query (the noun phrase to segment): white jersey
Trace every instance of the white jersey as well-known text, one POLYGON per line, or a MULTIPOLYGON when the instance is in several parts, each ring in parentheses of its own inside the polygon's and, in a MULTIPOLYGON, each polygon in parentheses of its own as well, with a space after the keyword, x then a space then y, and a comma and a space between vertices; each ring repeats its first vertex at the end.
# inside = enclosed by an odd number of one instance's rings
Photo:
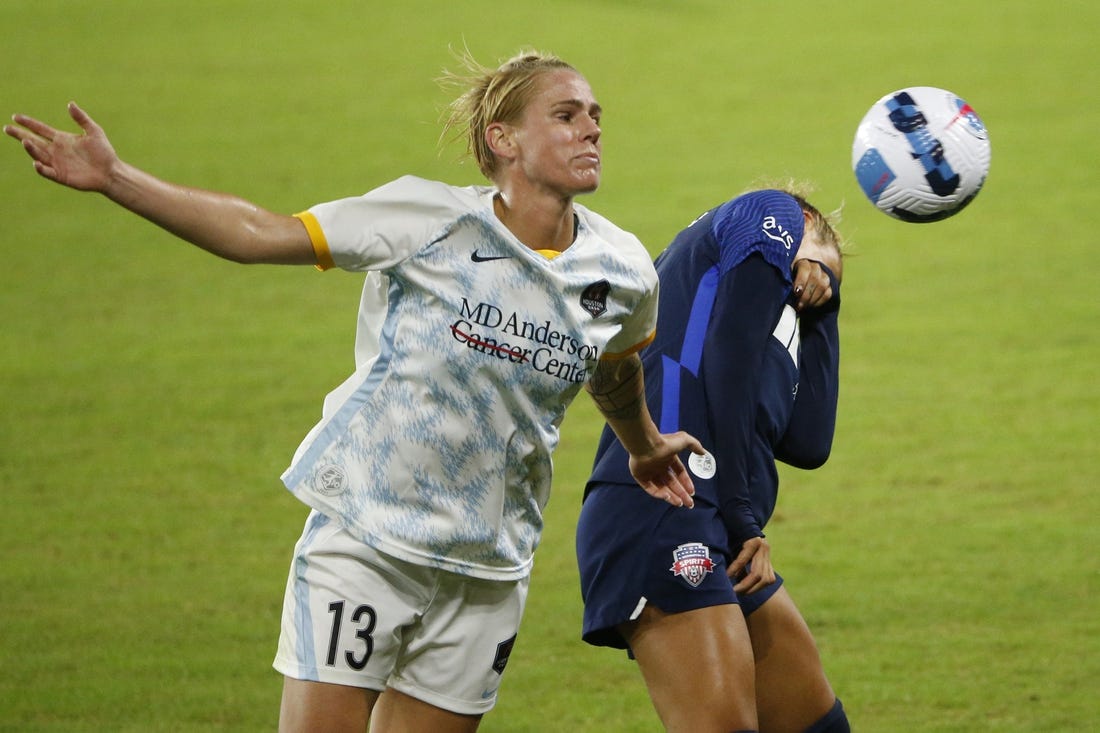
POLYGON ((304 503, 340 521, 356 538, 381 551, 408 561, 490 579, 517 579, 529 573, 551 484, 551 457, 565 409, 589 377, 597 359, 628 355, 644 346, 654 335, 658 284, 650 257, 637 238, 577 204, 575 242, 553 259, 527 247, 497 220, 493 208, 493 187, 457 187, 407 176, 358 197, 321 204, 300 215, 310 234, 321 266, 367 272, 359 316, 355 373, 326 398, 322 420, 305 439, 282 480, 304 503))

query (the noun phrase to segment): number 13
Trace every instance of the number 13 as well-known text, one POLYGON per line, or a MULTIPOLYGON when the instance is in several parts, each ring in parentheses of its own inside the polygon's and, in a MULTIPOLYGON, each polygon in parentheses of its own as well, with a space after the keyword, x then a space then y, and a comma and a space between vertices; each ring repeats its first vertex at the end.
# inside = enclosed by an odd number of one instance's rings
MULTIPOLYGON (((354 650, 347 650, 344 654, 345 661, 352 669, 361 670, 366 666, 373 651, 374 644, 372 635, 376 622, 376 612, 371 606, 363 604, 357 607, 351 615, 351 621, 356 624, 361 624, 363 617, 367 617, 366 622, 356 628, 355 636, 363 641, 364 648, 361 656, 356 657, 354 650)), ((340 629, 342 624, 345 601, 341 600, 329 603, 329 611, 333 616, 327 660, 327 666, 335 666, 339 643, 340 629)))

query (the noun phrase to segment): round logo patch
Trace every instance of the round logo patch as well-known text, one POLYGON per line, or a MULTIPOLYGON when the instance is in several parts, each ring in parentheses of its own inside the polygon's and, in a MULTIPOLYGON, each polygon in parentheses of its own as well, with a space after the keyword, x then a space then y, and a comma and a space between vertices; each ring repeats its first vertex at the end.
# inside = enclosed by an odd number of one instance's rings
POLYGON ((323 494, 330 496, 336 495, 346 490, 348 486, 348 481, 347 476, 342 467, 333 464, 329 464, 320 468, 316 477, 316 487, 323 494))
POLYGON ((709 452, 705 452, 703 455, 692 453, 688 459, 688 467, 691 473, 702 479, 708 479, 713 478, 716 473, 716 462, 713 456, 709 452))

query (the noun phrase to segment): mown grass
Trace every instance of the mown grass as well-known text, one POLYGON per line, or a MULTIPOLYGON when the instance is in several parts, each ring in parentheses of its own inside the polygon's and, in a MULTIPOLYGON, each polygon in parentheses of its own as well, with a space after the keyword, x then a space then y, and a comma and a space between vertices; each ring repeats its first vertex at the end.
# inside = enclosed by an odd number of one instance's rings
MULTIPOLYGON (((637 232, 654 252, 699 211, 767 176, 813 180, 823 209, 844 205, 843 230, 853 240, 844 289, 843 390, 834 456, 819 472, 785 471, 780 510, 769 532, 778 564, 816 633, 829 673, 858 731, 1086 731, 1100 715, 1093 688, 1100 671, 1097 540, 1098 302, 1093 284, 1099 67, 1092 31, 1100 14, 1091 3, 927 2, 904 11, 884 3, 558 2, 547 5, 413 2, 381 7, 356 2, 54 0, 0 8, 2 106, 63 123, 65 102, 75 98, 105 126, 123 156, 167 178, 241 194, 282 212, 365 190, 407 171, 463 184, 480 180, 452 146, 439 153, 437 113, 446 99, 432 81, 463 43, 486 61, 528 46, 556 51, 584 69, 606 108, 604 186, 584 202, 637 232), (864 202, 848 169, 851 132, 869 104, 886 92, 912 83, 951 88, 972 102, 992 132, 994 167, 985 191, 958 219, 921 227, 890 221, 864 202)), ((4 269, 0 277, 0 507, 0 731, 249 731, 274 729, 280 680, 270 668, 289 553, 305 513, 276 478, 320 410, 320 399, 350 370, 358 278, 303 269, 245 268, 215 261, 92 196, 66 192, 37 179, 11 140, 0 149, 4 269)), ((581 644, 572 525, 600 423, 583 397, 567 418, 526 620, 497 705, 483 731, 654 731, 660 729, 633 664, 619 654, 581 644)))

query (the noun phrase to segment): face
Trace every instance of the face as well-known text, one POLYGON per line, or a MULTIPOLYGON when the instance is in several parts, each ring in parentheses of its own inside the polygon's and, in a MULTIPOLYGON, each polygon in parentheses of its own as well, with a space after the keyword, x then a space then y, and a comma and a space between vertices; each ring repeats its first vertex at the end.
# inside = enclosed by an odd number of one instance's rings
POLYGON ((499 125, 499 132, 506 144, 499 153, 515 164, 510 167, 525 182, 565 197, 593 191, 599 186, 601 171, 600 108, 589 85, 583 77, 569 69, 544 73, 538 80, 535 92, 518 123, 499 125))

